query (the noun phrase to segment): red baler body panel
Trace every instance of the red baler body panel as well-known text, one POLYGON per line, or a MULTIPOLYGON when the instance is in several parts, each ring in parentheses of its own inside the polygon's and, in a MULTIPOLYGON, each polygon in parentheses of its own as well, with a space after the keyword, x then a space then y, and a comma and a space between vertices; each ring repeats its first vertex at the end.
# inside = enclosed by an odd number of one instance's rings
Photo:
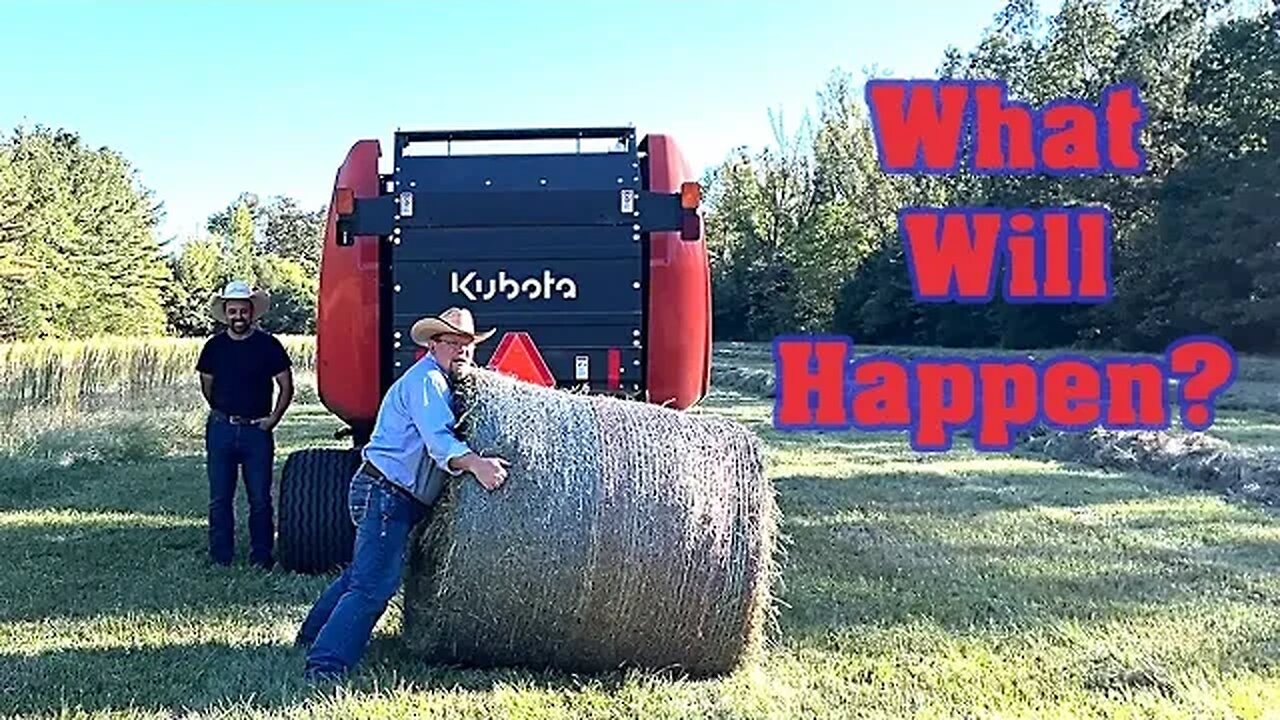
MULTIPOLYGON (((375 236, 354 236, 354 246, 344 247, 336 245, 336 210, 331 200, 328 212, 319 282, 317 313, 317 386, 321 402, 339 418, 351 425, 371 425, 376 416, 381 397, 380 379, 379 304, 379 238, 375 236)), ((336 175, 334 195, 339 187, 351 188, 357 198, 376 198, 380 191, 379 167, 380 145, 376 140, 362 140, 353 145, 336 175)))
MULTIPOLYGON (((708 257, 704 239, 683 241, 679 232, 652 232, 651 237, 650 272, 648 298, 647 384, 650 402, 685 409, 697 403, 709 389, 711 346, 711 294, 708 257)), ((652 134, 647 137, 649 191, 679 193, 683 182, 696 180, 675 141, 667 135, 652 134)))

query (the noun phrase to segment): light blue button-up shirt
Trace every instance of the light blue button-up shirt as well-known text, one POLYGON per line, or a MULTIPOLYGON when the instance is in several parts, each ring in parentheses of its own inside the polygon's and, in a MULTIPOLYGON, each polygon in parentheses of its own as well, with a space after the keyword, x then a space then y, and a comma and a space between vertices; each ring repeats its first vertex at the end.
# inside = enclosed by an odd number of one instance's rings
POLYGON ((419 478, 425 476, 424 462, 429 459, 450 475, 458 475, 462 472, 449 467, 449 460, 471 452, 470 448, 455 435, 455 418, 451 404, 452 392, 448 378, 434 357, 428 353, 390 386, 381 404, 372 434, 363 451, 363 456, 391 480, 413 493, 419 478))

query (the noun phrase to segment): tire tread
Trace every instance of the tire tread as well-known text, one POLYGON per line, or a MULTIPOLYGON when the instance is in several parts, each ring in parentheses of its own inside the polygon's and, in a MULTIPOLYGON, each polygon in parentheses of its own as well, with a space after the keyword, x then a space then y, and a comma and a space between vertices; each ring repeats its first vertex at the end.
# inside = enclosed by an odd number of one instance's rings
POLYGON ((324 574, 350 562, 355 531, 347 509, 349 482, 359 463, 359 453, 352 449, 310 448, 291 453, 283 466, 278 503, 278 559, 281 566, 288 571, 306 574, 324 574))

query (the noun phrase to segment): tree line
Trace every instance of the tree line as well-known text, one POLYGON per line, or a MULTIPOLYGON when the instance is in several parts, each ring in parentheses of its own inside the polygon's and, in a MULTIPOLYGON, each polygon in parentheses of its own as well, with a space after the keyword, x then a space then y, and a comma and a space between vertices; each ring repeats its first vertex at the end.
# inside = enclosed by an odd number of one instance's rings
POLYGON ((326 208, 303 209, 292 197, 274 197, 265 201, 245 192, 208 218, 205 233, 172 246, 156 237, 163 209, 119 152, 89 146, 75 132, 38 126, 18 129, 0 141, 0 307, 0 341, 109 335, 205 335, 215 330, 207 306, 214 293, 232 278, 245 279, 272 292, 273 308, 262 324, 274 333, 313 333, 326 208))
POLYGON ((818 96, 818 111, 791 134, 776 123, 777 144, 754 153, 741 149, 707 175, 707 234, 713 258, 714 330, 720 339, 768 340, 780 333, 801 331, 840 332, 861 343, 1024 348, 1078 346, 1159 352, 1171 341, 1191 333, 1218 333, 1240 351, 1266 352, 1280 349, 1280 14, 1274 6, 1206 0, 1066 0, 1057 14, 1045 17, 1031 0, 1010 0, 971 50, 948 49, 939 62, 938 78, 1007 79, 1010 98, 1038 106, 1067 96, 1095 101, 1113 83, 1135 81, 1149 115, 1142 137, 1149 172, 1137 177, 980 176, 964 172, 948 177, 917 177, 883 174, 862 92, 847 73, 836 73, 818 96), (1111 270, 1114 300, 1102 305, 1032 306, 995 301, 985 305, 915 303, 896 213, 907 205, 1047 207, 1077 204, 1106 204, 1113 217, 1111 270))
MULTIPOLYGON (((971 49, 949 48, 939 60, 939 78, 1007 79, 1010 98, 1038 106, 1063 96, 1098 100, 1104 88, 1118 82, 1136 82, 1149 115, 1142 136, 1149 172, 1136 177, 904 176, 882 173, 861 88, 848 73, 836 72, 818 94, 817 111, 790 134, 777 122, 775 144, 755 152, 741 147, 705 176, 706 238, 712 259, 715 334, 718 339, 769 340, 781 332, 844 332, 860 343, 1017 347, 1086 347, 1154 351, 1189 333, 1217 333, 1242 352, 1280 350, 1280 11, 1273 4, 1221 0, 1066 0, 1056 15, 1044 17, 1033 0, 1010 0, 971 49), (914 205, 1024 207, 1059 206, 1102 202, 1112 211, 1114 300, 1103 305, 983 305, 914 303, 897 210, 914 205)), ((0 340, 109 334, 203 335, 214 330, 206 311, 209 297, 231 277, 245 278, 271 291, 276 306, 264 324, 275 333, 312 333, 326 208, 303 208, 294 199, 244 193, 207 219, 205 232, 174 247, 156 238, 162 207, 118 151, 90 147, 71 130, 35 127, 0 138, 0 304, 0 340)))

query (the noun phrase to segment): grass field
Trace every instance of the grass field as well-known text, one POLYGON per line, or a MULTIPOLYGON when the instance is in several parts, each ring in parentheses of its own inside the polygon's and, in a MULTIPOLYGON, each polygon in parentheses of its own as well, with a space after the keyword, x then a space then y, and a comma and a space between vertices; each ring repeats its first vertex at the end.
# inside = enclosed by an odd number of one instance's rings
MULTIPOLYGON (((277 717, 590 718, 1111 717, 1280 718, 1280 519, 1264 508, 1234 503, 1165 478, 1137 473, 1120 474, 1028 457, 972 453, 961 444, 949 454, 916 455, 899 434, 782 435, 770 427, 771 400, 720 390, 699 411, 727 414, 757 429, 766 442, 789 538, 778 626, 762 662, 728 678, 691 682, 634 673, 589 678, 520 671, 483 672, 422 666, 403 654, 395 638, 399 614, 394 606, 382 622, 363 671, 344 687, 312 689, 301 683, 302 656, 290 646, 297 624, 328 579, 255 572, 244 565, 244 497, 240 496, 240 562, 228 570, 204 562, 206 501, 198 392, 190 385, 144 392, 107 410, 75 411, 62 406, 15 412, 5 420, 0 462, 0 715, 162 717, 183 714, 277 717)), ((337 425, 306 386, 278 434, 278 463, 295 447, 330 444, 337 425)), ((1262 407, 1221 412, 1217 432, 1234 442, 1274 446, 1280 416, 1262 407)), ((738 362, 759 349, 729 347, 716 362, 738 362)), ((1261 371, 1249 380, 1280 388, 1261 371)))

